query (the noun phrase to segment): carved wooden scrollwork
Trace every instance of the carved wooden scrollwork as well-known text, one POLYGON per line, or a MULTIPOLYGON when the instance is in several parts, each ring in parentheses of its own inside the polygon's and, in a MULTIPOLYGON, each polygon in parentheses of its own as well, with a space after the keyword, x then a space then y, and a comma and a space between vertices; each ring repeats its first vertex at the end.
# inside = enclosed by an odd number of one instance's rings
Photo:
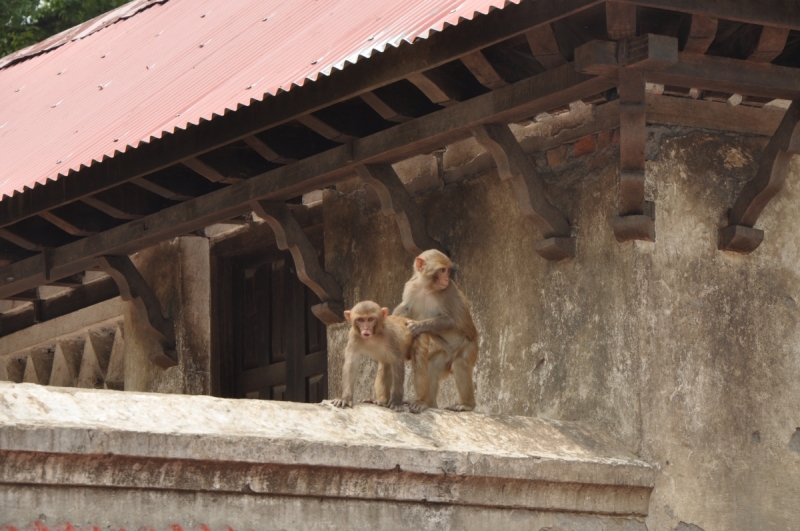
POLYGON ((321 299, 322 303, 312 307, 313 314, 327 325, 335 324, 343 322, 342 289, 332 275, 320 267, 317 252, 288 208, 285 203, 272 201, 252 201, 251 206, 256 214, 263 218, 271 227, 275 233, 278 248, 282 250, 289 250, 293 257, 298 277, 302 283, 307 286, 321 299))

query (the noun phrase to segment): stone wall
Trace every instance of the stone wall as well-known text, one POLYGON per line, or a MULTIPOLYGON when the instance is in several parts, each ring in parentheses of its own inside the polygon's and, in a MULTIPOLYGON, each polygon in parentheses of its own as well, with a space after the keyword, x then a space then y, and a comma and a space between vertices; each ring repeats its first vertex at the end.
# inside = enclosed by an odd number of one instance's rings
MULTIPOLYGON (((650 126, 647 173, 647 198, 656 202, 656 242, 617 243, 609 226, 617 207, 618 145, 597 136, 559 152, 537 152, 532 157, 546 182, 551 201, 568 214, 577 237, 577 258, 563 263, 547 263, 534 252, 533 245, 542 236, 520 215, 509 185, 500 181, 495 171, 451 183, 435 178, 419 198, 431 235, 447 247, 460 267, 456 280, 471 302, 482 342, 476 373, 478 412, 585 421, 602 427, 659 470, 647 520, 650 531, 696 529, 719 531, 762 529, 799 529, 796 505, 800 495, 800 413, 800 332, 799 328, 800 268, 800 162, 795 158, 788 184, 758 221, 767 236, 759 249, 747 257, 716 250, 716 234, 742 185, 754 175, 767 138, 662 126, 650 126)), ((325 196, 325 252, 327 269, 343 284, 346 306, 368 298, 391 308, 399 302, 403 284, 411 274, 412 257, 404 252, 395 223, 378 212, 368 194, 351 188, 325 196)), ((331 397, 338 394, 346 325, 329 327, 331 397)), ((369 396, 376 367, 364 363, 355 396, 369 396)), ((455 400, 454 386, 447 381, 439 404, 455 400)))

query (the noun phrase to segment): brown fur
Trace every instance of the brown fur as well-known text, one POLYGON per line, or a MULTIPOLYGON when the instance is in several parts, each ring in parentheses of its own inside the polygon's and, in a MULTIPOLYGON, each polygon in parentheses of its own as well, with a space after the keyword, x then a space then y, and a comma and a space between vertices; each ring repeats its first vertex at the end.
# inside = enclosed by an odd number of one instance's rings
POLYGON ((414 260, 414 276, 405 284, 402 302, 392 314, 413 319, 407 325, 413 337, 426 333, 439 337, 441 341, 434 337, 427 340, 427 351, 421 344, 412 360, 417 399, 409 405, 412 411, 418 412, 430 407, 437 407, 438 382, 449 374, 454 376, 460 399, 459 403, 449 408, 458 411, 469 411, 475 408, 473 370, 478 354, 478 333, 471 316, 467 299, 450 278, 453 263, 447 256, 436 250, 426 250, 414 260))

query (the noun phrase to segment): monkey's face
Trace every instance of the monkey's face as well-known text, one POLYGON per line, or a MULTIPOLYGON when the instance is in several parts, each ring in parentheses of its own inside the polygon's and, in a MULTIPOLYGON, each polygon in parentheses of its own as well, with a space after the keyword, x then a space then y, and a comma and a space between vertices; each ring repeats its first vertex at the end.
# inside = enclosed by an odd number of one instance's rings
POLYGON ((380 328, 383 321, 388 315, 388 308, 381 308, 378 304, 371 301, 362 301, 355 306, 349 311, 344 312, 346 318, 348 322, 352 323, 353 329, 356 332, 364 339, 370 339, 380 332, 380 328))
POLYGON ((354 325, 359 332, 362 338, 369 339, 374 336, 376 326, 379 320, 374 316, 370 315, 368 316, 359 316, 354 319, 354 325))
POLYGON ((449 267, 443 267, 438 268, 435 272, 432 284, 434 289, 438 290, 442 290, 446 289, 449 285, 450 279, 450 273, 451 271, 449 267))

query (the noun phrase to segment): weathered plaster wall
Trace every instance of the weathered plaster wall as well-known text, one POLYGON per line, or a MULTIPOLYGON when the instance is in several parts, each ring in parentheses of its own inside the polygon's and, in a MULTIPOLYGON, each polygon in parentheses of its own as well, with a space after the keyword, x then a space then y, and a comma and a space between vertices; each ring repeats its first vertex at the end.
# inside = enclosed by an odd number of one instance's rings
POLYGON ((167 317, 174 319, 179 365, 165 370, 161 369, 148 360, 148 352, 162 348, 133 309, 132 304, 127 305, 125 315, 126 356, 125 361, 125 390, 189 394, 210 394, 211 347, 210 296, 211 285, 209 249, 208 239, 200 237, 180 237, 140 251, 132 259, 158 298, 167 317))
MULTIPOLYGON (((768 529, 800 529, 800 435, 793 435, 800 424, 800 339, 799 320, 800 277, 800 161, 795 159, 788 185, 764 212, 758 226, 766 230, 765 242, 749 257, 717 251, 716 234, 743 183, 754 175, 766 139, 652 126, 648 150, 648 198, 657 202, 656 243, 616 243, 609 224, 617 204, 617 146, 612 145, 580 159, 560 152, 533 157, 546 180, 551 201, 568 214, 577 236, 577 258, 562 264, 547 263, 534 252, 533 243, 542 237, 520 215, 509 185, 500 181, 495 171, 437 189, 420 198, 431 235, 446 244, 461 267, 457 280, 469 299, 482 339, 476 374, 478 411, 594 422, 616 435, 625 445, 660 470, 647 521, 650 531, 699 528, 705 531, 768 529)), ((368 297, 391 308, 399 302, 403 283, 411 274, 412 257, 404 252, 394 222, 369 207, 360 192, 340 197, 330 193, 325 198, 326 267, 343 284, 346 306, 368 297)), ((338 394, 346 326, 329 327, 331 397, 338 394)), ((361 398, 369 395, 375 368, 365 362, 356 392, 361 398)), ((448 404, 456 396, 450 380, 440 396, 440 404, 448 404)))

